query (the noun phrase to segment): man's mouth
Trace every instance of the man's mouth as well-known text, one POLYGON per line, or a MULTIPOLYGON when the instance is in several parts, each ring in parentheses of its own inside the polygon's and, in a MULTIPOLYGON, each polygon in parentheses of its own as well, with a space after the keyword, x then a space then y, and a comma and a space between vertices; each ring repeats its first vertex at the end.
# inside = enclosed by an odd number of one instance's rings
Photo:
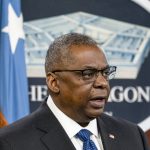
POLYGON ((103 108, 107 100, 107 97, 103 96, 102 98, 102 96, 98 96, 98 97, 91 98, 89 102, 90 105, 95 108, 103 108))

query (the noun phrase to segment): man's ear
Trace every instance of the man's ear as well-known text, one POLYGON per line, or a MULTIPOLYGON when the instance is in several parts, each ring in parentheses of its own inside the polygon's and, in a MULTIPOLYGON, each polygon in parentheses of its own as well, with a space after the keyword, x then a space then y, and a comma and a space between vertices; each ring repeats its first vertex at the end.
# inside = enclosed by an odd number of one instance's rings
POLYGON ((46 82, 48 86, 48 87, 50 90, 51 91, 57 94, 59 93, 59 87, 57 78, 55 74, 53 73, 49 73, 46 78, 46 82))

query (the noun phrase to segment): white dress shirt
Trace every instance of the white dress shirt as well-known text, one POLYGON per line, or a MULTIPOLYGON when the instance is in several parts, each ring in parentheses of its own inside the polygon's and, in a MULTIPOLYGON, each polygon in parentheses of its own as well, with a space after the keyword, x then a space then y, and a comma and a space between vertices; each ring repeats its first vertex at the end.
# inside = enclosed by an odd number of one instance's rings
POLYGON ((54 103, 51 97, 49 95, 47 102, 47 104, 50 109, 58 120, 66 132, 73 144, 76 149, 77 150, 82 150, 83 144, 83 143, 80 139, 75 137, 76 134, 82 129, 86 129, 90 131, 93 135, 91 137, 91 141, 92 139, 98 149, 99 150, 103 150, 103 147, 101 138, 99 132, 98 134, 97 123, 96 119, 92 120, 88 125, 89 126, 83 127, 81 126, 76 122, 63 113, 54 103))

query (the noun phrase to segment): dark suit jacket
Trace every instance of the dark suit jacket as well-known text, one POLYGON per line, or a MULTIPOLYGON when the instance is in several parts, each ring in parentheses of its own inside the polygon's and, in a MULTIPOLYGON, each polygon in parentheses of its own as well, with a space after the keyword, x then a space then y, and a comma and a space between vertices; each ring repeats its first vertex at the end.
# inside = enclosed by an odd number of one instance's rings
MULTIPOLYGON (((36 110, 36 111, 23 119, 20 120, 8 126, 1 129, 0 132, 0 150, 75 150, 75 148, 70 140, 68 136, 58 121, 52 113, 45 102, 36 110)), ((98 124, 98 128, 101 135, 104 148, 104 150, 148 150, 148 147, 145 140, 144 135, 140 128, 133 124, 126 121, 113 118, 103 114, 97 120, 98 124)))

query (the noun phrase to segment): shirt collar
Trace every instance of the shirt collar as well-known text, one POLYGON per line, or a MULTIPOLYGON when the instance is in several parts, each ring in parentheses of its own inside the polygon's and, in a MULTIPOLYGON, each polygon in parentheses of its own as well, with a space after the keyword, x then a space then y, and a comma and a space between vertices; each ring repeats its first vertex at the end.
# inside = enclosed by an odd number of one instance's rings
POLYGON ((76 122, 66 115, 56 106, 51 97, 52 96, 49 96, 47 102, 47 104, 50 109, 53 113, 64 129, 68 135, 70 139, 71 138, 73 137, 82 129, 87 129, 93 134, 97 137, 98 137, 98 134, 97 123, 96 119, 95 119, 89 122, 91 123, 87 124, 89 125, 83 128, 82 126, 81 126, 76 122))

